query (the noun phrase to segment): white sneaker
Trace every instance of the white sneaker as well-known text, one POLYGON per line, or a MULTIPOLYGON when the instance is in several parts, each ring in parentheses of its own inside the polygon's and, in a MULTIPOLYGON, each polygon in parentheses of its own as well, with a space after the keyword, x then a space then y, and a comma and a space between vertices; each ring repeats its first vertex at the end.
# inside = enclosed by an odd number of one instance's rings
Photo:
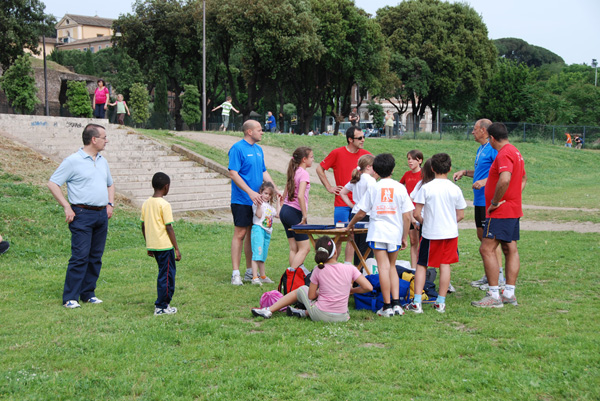
POLYGON ((471 282, 471 286, 478 288, 483 285, 488 283, 487 277, 484 275, 481 279, 474 281, 471 282))
POLYGON ((270 308, 264 308, 260 309, 256 308, 251 310, 253 315, 256 316, 262 317, 266 319, 268 319, 272 316, 272 312, 268 309, 270 308))
POLYGON ((380 316, 386 317, 390 317, 394 316, 394 312, 393 308, 383 309, 383 306, 381 309, 377 311, 377 315, 380 316))
POLYGON ((251 280, 251 284, 255 285, 262 286, 262 283, 260 279, 258 278, 254 278, 251 280))
POLYGON ((85 302, 93 304, 99 304, 103 302, 103 301, 99 299, 96 297, 92 297, 85 302))
POLYGON ((73 309, 81 307, 81 305, 75 300, 68 300, 63 306, 70 309, 73 309))
POLYGON ((252 269, 246 269, 246 271, 243 278, 243 281, 248 282, 252 281, 253 277, 252 269))
POLYGON ((452 293, 456 292, 456 291, 452 284, 450 283, 449 282, 449 286, 447 291, 450 293, 452 293))
POLYGON ((260 281, 264 284, 272 284, 275 282, 273 281, 268 277, 263 278, 265 279, 259 277, 260 281))
POLYGON ((434 302, 433 307, 437 312, 441 313, 445 313, 445 308, 446 304, 444 303, 441 304, 435 303, 434 302))
MULTIPOLYGON (((487 283, 480 286, 479 289, 483 291, 488 291, 489 289, 489 283, 488 285, 487 283)), ((498 288, 503 290, 505 288, 506 282, 504 281, 499 281, 499 282, 498 286, 500 287, 498 288)))
POLYGON ((405 313, 403 309, 400 305, 396 305, 394 306, 393 307, 393 311, 395 315, 404 315, 404 313, 405 313))
POLYGON ((155 308, 155 310, 154 315, 158 315, 173 314, 177 313, 177 308, 173 307, 170 307, 170 305, 167 305, 167 307, 163 309, 164 308, 155 308))
POLYGON ((422 304, 420 303, 410 303, 405 306, 405 309, 414 313, 420 314, 423 313, 422 306, 422 304))
POLYGON ((239 274, 237 275, 232 276, 231 280, 231 284, 234 285, 238 286, 242 286, 243 284, 242 280, 239 274))

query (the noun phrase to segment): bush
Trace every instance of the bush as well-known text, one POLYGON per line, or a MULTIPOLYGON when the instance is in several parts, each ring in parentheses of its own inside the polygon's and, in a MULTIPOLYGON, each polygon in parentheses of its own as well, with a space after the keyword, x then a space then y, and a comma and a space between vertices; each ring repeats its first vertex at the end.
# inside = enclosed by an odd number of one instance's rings
POLYGON ((67 100, 65 106, 73 116, 92 118, 93 112, 91 105, 90 98, 85 82, 81 81, 67 81, 67 90, 66 94, 67 100))
POLYGON ((8 68, 2 77, 0 77, 0 86, 4 91, 11 106, 18 114, 31 114, 34 110, 36 104, 40 102, 36 95, 37 91, 35 84, 34 74, 29 55, 23 54, 17 58, 14 64, 8 68))
POLYGON ((196 85, 184 85, 184 93, 180 96, 183 104, 182 105, 181 115, 185 123, 191 128, 202 120, 202 113, 200 109, 200 94, 196 85))
POLYGON ((131 86, 130 93, 130 100, 129 105, 134 123, 139 124, 145 124, 148 120, 150 116, 149 109, 149 95, 147 89, 145 85, 141 83, 135 83, 131 86))

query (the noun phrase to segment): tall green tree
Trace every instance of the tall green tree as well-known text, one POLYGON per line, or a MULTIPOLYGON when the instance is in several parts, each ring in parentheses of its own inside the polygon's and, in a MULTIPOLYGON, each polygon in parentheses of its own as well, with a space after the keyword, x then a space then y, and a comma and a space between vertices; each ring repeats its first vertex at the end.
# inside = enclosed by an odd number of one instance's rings
MULTIPOLYGON (((251 111, 258 109, 260 101, 264 96, 268 88, 276 88, 276 85, 290 76, 292 71, 302 62, 306 60, 318 61, 323 51, 323 47, 317 35, 317 22, 311 12, 310 0, 265 0, 261 1, 231 0, 226 2, 213 0, 207 6, 211 13, 206 15, 214 30, 215 38, 213 42, 225 67, 226 73, 227 85, 235 106, 239 108, 246 119, 251 111)), ((300 81, 304 77, 297 77, 300 81)))
POLYGON ((90 95, 88 92, 85 81, 67 81, 66 103, 66 107, 73 116, 91 118, 93 114, 90 99, 90 95))
POLYGON ((128 104, 131 111, 133 121, 137 124, 145 124, 150 117, 149 108, 149 96, 148 91, 145 85, 141 83, 135 83, 131 85, 130 92, 130 96, 128 104))
POLYGON ((117 45, 131 57, 137 61, 142 71, 148 78, 150 82, 160 82, 164 77, 167 89, 173 92, 175 96, 174 101, 175 108, 174 113, 176 128, 181 129, 183 125, 183 120, 181 114, 181 101, 179 97, 183 89, 184 82, 192 82, 201 78, 202 48, 202 14, 201 3, 197 1, 161 0, 136 1, 134 8, 134 13, 120 16, 113 24, 118 27, 122 35, 117 41, 117 45))
POLYGON ((480 103, 480 109, 481 115, 493 121, 514 122, 526 121, 528 117, 526 102, 524 91, 527 86, 532 84, 535 80, 536 72, 524 63, 518 63, 512 60, 501 58, 498 61, 498 67, 492 78, 488 82, 481 96, 480 103))
POLYGON ((437 0, 407 0, 394 7, 385 7, 378 10, 376 19, 380 25, 389 47, 394 54, 395 64, 394 72, 401 82, 400 90, 405 91, 405 97, 411 101, 414 121, 420 121, 428 106, 435 112, 438 107, 451 108, 460 107, 464 102, 479 96, 487 80, 491 77, 496 61, 496 49, 488 36, 487 29, 480 16, 476 11, 465 3, 448 3, 437 0))
POLYGON ((155 87, 154 96, 154 113, 152 117, 155 128, 164 129, 168 129, 169 114, 168 109, 168 101, 167 78, 163 76, 158 78, 158 81, 155 87))
POLYGON ((545 64, 559 63, 564 65, 564 60, 559 56, 549 50, 538 46, 532 45, 522 39, 516 38, 502 38, 493 41, 497 49, 499 57, 515 61, 518 63, 524 63, 530 67, 539 67, 545 64))
POLYGON ((40 102, 36 95, 37 91, 34 74, 29 55, 23 54, 17 58, 15 62, 0 78, 0 87, 4 91, 11 106, 17 113, 25 114, 29 114, 33 112, 36 104, 40 102))
POLYGON ((39 35, 43 32, 46 19, 53 18, 44 14, 45 4, 38 0, 2 0, 0 3, 0 63, 4 69, 7 69, 26 48, 37 54, 39 39, 39 35))
POLYGON ((202 121, 201 103, 200 94, 196 85, 184 85, 184 94, 181 95, 182 101, 182 116, 185 123, 191 128, 192 128, 198 123, 202 121))

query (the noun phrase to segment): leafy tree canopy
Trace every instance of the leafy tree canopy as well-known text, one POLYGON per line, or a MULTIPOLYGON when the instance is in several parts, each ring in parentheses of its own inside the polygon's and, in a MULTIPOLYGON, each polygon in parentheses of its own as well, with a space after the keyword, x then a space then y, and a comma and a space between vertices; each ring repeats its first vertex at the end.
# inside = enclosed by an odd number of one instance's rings
POLYGON ((538 46, 532 45, 521 39, 517 38, 502 38, 493 41, 500 57, 524 63, 528 66, 533 67, 539 67, 545 64, 559 63, 564 65, 564 60, 559 56, 549 50, 538 46))
POLYGON ((393 52, 394 72, 400 80, 407 95, 413 105, 413 113, 420 118, 428 107, 460 105, 465 100, 477 98, 493 71, 497 53, 492 41, 488 39, 487 29, 478 13, 465 3, 448 3, 437 0, 408 0, 394 7, 385 7, 379 10, 376 19, 393 52))
POLYGON ((22 54, 8 70, 0 78, 0 86, 4 91, 10 104, 17 113, 28 114, 33 112, 36 104, 40 102, 36 95, 37 89, 35 82, 34 74, 30 59, 31 56, 27 54, 22 54))
POLYGON ((44 32, 44 26, 47 18, 49 22, 55 17, 44 14, 45 5, 39 0, 2 0, 0 3, 0 63, 4 69, 7 69, 26 48, 36 53, 40 35, 44 32))

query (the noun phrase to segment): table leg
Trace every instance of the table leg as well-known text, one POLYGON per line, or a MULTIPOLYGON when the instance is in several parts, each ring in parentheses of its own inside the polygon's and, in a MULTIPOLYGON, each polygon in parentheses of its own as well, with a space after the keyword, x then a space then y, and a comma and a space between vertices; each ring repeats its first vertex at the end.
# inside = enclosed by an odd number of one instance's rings
POLYGON ((367 248, 364 255, 361 253, 358 247, 353 238, 349 238, 348 241, 353 247, 357 256, 358 256, 359 260, 359 268, 361 265, 370 276, 371 272, 366 263, 365 258, 367 258, 371 250, 370 248, 367 248))

